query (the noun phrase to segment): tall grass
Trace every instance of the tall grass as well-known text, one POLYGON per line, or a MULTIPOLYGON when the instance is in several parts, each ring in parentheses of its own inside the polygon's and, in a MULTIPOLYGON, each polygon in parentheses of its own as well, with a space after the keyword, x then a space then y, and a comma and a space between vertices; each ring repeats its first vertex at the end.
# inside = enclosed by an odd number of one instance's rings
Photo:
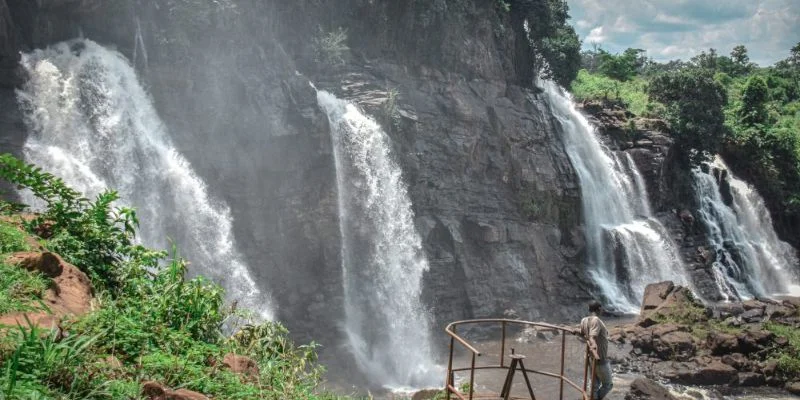
POLYGON ((579 101, 588 100, 606 100, 622 102, 634 115, 645 117, 663 117, 663 106, 659 103, 650 101, 646 92, 647 86, 647 81, 639 76, 623 83, 600 74, 593 74, 582 68, 570 87, 575 99, 579 101))

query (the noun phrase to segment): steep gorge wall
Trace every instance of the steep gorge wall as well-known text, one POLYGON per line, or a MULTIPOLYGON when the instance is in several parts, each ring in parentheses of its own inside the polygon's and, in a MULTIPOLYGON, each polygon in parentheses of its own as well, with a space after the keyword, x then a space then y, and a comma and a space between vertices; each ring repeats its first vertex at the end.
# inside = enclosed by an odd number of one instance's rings
MULTIPOLYGON (((217 196, 229 203, 235 218, 237 239, 257 279, 278 300, 278 315, 302 339, 334 340, 341 311, 339 239, 334 168, 327 124, 307 80, 356 103, 383 123, 393 140, 393 153, 401 164, 431 268, 425 278, 424 300, 436 316, 436 328, 453 319, 501 315, 511 308, 524 319, 573 316, 593 288, 584 275, 580 193, 575 175, 558 138, 558 125, 534 90, 521 85, 529 61, 507 14, 488 1, 408 1, 372 0, 276 2, 248 0, 218 3, 235 7, 224 9, 200 9, 187 0, 88 1, 32 2, 0 0, 0 67, 7 66, 17 52, 82 34, 105 45, 114 45, 135 62, 177 144, 217 196), (310 44, 315 34, 340 27, 347 29, 350 52, 343 65, 325 66, 314 62, 310 44), (393 92, 397 94, 395 107, 385 107, 393 92)), ((18 115, 3 111, 4 149, 21 145, 25 132, 18 115)), ((14 105, 15 68, 0 71, 6 83, 0 91, 2 104, 14 105)))

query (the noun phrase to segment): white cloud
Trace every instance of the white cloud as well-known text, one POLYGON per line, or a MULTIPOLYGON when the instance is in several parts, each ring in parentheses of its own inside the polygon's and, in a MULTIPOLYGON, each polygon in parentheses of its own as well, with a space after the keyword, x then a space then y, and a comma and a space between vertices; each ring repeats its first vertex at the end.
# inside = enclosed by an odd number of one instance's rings
POLYGON ((747 47, 752 60, 763 65, 768 65, 788 56, 789 49, 800 41, 800 0, 568 0, 571 14, 577 22, 576 30, 584 41, 584 48, 589 48, 591 42, 602 43, 604 48, 612 52, 620 52, 629 47, 646 49, 651 57, 661 60, 678 58, 687 59, 703 50, 714 48, 721 54, 727 54, 734 46, 742 44, 747 47))
POLYGON ((596 43, 602 43, 606 40, 606 36, 603 35, 603 27, 599 26, 591 30, 589 34, 584 41, 589 44, 596 43))

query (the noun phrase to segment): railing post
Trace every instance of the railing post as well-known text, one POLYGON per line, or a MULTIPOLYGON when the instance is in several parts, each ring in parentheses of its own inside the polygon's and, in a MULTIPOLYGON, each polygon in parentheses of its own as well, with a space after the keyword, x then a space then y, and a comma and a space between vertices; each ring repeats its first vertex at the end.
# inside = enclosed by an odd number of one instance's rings
MULTIPOLYGON (((454 342, 455 338, 451 336, 449 348, 450 348, 448 365, 445 388, 447 394, 445 399, 450 400, 450 388, 453 384, 453 379, 452 366, 453 360, 454 342)), ((455 326, 454 329, 455 331, 455 326)))
POLYGON ((506 321, 502 321, 502 334, 501 343, 500 362, 500 366, 504 368, 504 353, 505 349, 506 329, 506 321))
POLYGON ((473 399, 474 387, 474 380, 475 366, 475 362, 476 356, 474 352, 472 354, 471 370, 470 373, 469 399, 471 400, 473 399))
POLYGON ((566 335, 566 330, 561 332, 562 337, 561 352, 560 380, 560 389, 559 400, 563 400, 564 384, 565 362, 565 357, 566 335))

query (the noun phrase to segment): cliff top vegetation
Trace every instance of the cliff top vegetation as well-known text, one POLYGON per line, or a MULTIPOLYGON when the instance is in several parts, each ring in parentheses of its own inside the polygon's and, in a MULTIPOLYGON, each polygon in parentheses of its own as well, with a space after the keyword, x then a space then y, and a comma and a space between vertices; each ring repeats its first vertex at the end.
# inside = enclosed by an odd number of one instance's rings
POLYGON ((687 61, 677 60, 661 63, 648 59, 642 49, 629 49, 621 54, 611 54, 600 48, 582 52, 582 69, 570 86, 577 100, 598 100, 620 103, 637 116, 666 119, 671 126, 670 133, 687 166, 695 165, 719 153, 727 160, 734 172, 753 183, 767 202, 780 228, 800 225, 800 42, 789 50, 789 56, 772 66, 760 67, 750 61, 745 46, 736 46, 729 55, 719 55, 715 49, 709 49, 687 61))

